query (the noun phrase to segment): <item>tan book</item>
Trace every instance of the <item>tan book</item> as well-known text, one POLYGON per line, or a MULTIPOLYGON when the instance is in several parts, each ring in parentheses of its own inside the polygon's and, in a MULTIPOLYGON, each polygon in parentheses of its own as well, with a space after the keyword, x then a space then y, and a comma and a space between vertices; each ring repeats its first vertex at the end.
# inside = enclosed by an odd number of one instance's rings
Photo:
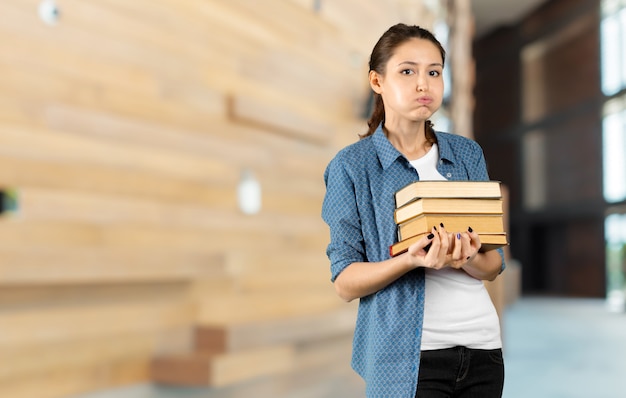
POLYGON ((399 224, 425 213, 452 214, 464 214, 468 213, 477 214, 503 214, 503 203, 502 199, 464 198, 418 198, 407 203, 401 207, 395 210, 394 215, 395 222, 399 224))
POLYGON ((438 229, 440 224, 444 224, 446 231, 451 232, 458 232, 467 231, 469 226, 479 234, 496 234, 505 232, 503 218, 501 214, 490 215, 486 214, 423 214, 398 225, 398 237, 400 241, 416 235, 430 232, 435 225, 438 229))
MULTIPOLYGON (((498 234, 478 234, 481 241, 481 247, 480 252, 484 252, 496 249, 508 245, 507 237, 505 233, 498 234)), ((405 239, 390 246, 390 254, 392 257, 407 251, 412 244, 420 240, 424 236, 428 233, 423 233, 418 235, 405 239)))
POLYGON ((501 198, 501 189, 499 181, 428 181, 424 180, 411 183, 399 190, 395 193, 396 209, 417 198, 435 197, 444 198, 501 198))

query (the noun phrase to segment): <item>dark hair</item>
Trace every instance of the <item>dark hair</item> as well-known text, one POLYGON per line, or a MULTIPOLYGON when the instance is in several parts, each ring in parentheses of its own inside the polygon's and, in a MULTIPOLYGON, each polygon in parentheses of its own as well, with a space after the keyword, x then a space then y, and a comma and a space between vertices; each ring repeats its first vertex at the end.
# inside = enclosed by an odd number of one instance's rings
MULTIPOLYGON (((442 64, 445 64, 445 50, 441 44, 431 32, 416 25, 408 25, 400 23, 389 28, 380 38, 374 47, 371 54, 369 64, 369 70, 384 75, 386 64, 393 55, 396 48, 408 40, 415 38, 428 40, 437 46, 442 56, 442 64)), ((385 118, 384 104, 381 95, 377 93, 373 93, 374 97, 374 107, 371 115, 368 121, 368 132, 360 137, 363 138, 372 135, 376 129, 385 118)), ((428 120, 426 123, 426 139, 432 143, 436 142, 434 131, 432 127, 432 123, 428 120)))

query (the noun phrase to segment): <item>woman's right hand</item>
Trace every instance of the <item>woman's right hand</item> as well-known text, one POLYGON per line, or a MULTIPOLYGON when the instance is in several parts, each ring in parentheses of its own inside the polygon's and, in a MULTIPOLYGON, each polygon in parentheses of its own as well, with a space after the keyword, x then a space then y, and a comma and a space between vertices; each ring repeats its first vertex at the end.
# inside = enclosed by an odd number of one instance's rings
POLYGON ((446 263, 446 258, 450 244, 448 233, 445 230, 445 228, 442 223, 439 228, 433 227, 431 233, 409 247, 408 252, 411 262, 416 268, 419 267, 438 269, 445 267, 446 263))

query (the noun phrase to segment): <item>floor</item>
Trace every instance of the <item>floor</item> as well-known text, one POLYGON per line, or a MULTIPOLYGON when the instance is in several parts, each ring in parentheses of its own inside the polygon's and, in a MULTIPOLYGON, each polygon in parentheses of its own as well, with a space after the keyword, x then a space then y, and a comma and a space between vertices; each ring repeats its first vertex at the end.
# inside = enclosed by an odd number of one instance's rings
POLYGON ((572 299, 523 298, 507 309, 504 330, 506 377, 504 398, 576 398, 591 397, 595 398, 626 397, 626 313, 614 313, 607 311, 606 300, 572 299))
MULTIPOLYGON (((506 373, 504 398, 603 398, 626 397, 626 313, 615 313, 607 311, 606 300, 592 299, 531 298, 524 297, 506 309, 503 332, 506 373)), ((199 389, 186 390, 157 388, 149 385, 139 385, 113 391, 84 395, 78 398, 203 398, 203 391, 199 389)), ((342 398, 338 397, 318 397, 323 398, 342 398)))

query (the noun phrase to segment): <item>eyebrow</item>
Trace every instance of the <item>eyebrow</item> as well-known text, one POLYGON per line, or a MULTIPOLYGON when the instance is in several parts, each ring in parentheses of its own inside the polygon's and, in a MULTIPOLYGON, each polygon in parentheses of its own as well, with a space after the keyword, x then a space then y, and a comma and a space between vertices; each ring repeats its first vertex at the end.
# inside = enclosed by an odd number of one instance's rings
MULTIPOLYGON (((414 65, 419 65, 419 63, 411 61, 404 61, 400 63, 396 66, 400 66, 405 64, 414 65)), ((443 68, 443 64, 441 63, 432 63, 427 66, 438 66, 443 68)))

